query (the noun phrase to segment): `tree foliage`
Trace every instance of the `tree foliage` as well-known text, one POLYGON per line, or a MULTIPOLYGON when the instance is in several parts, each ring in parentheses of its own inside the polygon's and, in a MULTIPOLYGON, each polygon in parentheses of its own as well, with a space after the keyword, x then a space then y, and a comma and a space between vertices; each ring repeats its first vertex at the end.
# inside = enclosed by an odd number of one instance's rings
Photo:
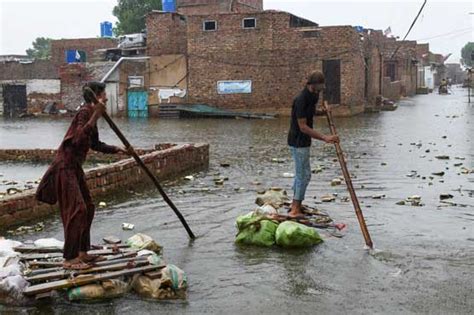
POLYGON ((138 33, 142 32, 145 28, 145 15, 153 10, 162 10, 162 0, 118 0, 118 4, 114 7, 113 11, 113 15, 117 17, 118 21, 115 26, 114 31, 116 35, 121 35, 125 34, 138 33))
POLYGON ((472 67, 474 66, 474 60, 472 59, 474 56, 474 42, 469 42, 462 48, 461 53, 462 61, 465 66, 472 67))
POLYGON ((26 49, 26 53, 29 57, 37 59, 47 59, 50 57, 51 51, 51 40, 53 39, 42 37, 38 37, 32 43, 32 48, 26 49))

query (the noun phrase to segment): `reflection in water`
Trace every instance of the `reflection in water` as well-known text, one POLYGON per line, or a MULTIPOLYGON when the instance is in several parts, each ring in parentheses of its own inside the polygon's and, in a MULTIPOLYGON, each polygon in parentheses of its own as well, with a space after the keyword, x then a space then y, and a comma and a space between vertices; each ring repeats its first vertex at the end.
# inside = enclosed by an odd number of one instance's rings
MULTIPOLYGON (((474 168, 474 152, 472 143, 474 108, 465 103, 461 92, 446 96, 429 95, 418 96, 400 104, 398 111, 337 119, 336 123, 354 182, 372 237, 379 252, 372 256, 367 253, 351 203, 342 201, 348 194, 344 186, 330 186, 331 180, 341 175, 333 147, 317 143, 312 148, 312 167, 324 166, 323 172, 314 175, 308 190, 308 204, 328 212, 336 221, 348 224, 346 236, 341 239, 326 237, 326 242, 314 249, 289 251, 281 249, 242 248, 234 245, 236 217, 253 209, 256 191, 276 185, 290 191, 292 180, 281 176, 286 172, 293 172, 293 166, 286 142, 288 119, 266 120, 118 120, 118 125, 135 147, 148 147, 160 142, 207 142, 211 144, 210 170, 195 175, 194 181, 176 180, 167 184, 165 188, 199 238, 190 244, 180 223, 152 187, 107 199, 107 208, 98 210, 93 227, 93 241, 100 241, 101 236, 113 234, 124 239, 137 232, 148 234, 163 244, 165 257, 188 273, 190 286, 188 302, 159 303, 141 300, 132 295, 105 303, 72 305, 57 299, 53 307, 25 310, 26 313, 79 313, 83 314, 135 312, 141 314, 172 313, 302 313, 469 313, 473 308, 471 274, 473 257, 473 174, 462 174, 457 162, 468 168, 474 168), (412 195, 421 195, 423 207, 400 206, 395 203, 412 195), (439 198, 440 193, 451 193, 457 205, 441 206, 439 198), (337 202, 321 204, 317 203, 321 195, 336 192, 337 202), (122 222, 135 223, 136 231, 121 231, 122 222), (217 176, 230 177, 223 186, 215 186, 213 180, 217 176), (447 175, 435 178, 430 173, 444 171, 447 175), (437 160, 436 155, 450 155, 450 160, 437 160), (272 163, 272 157, 285 159, 286 163, 272 163), (228 169, 218 166, 223 160, 231 164, 228 169), (372 199, 374 194, 384 194, 386 198, 372 199), (414 170, 418 176, 407 177, 414 170)), ((66 120, 38 120, 24 121, 0 121, 0 148, 57 147, 68 125, 66 120)), ((62 227, 56 216, 48 221, 45 231, 21 238, 62 237, 62 227)), ((21 180, 30 172, 35 179, 44 170, 16 165, 8 174, 21 180)), ((105 124, 101 123, 100 132, 104 141, 114 144, 119 142, 105 124)), ((315 127, 327 131, 327 121, 318 117, 315 127)), ((5 173, 5 165, 0 163, 0 173, 5 173)))

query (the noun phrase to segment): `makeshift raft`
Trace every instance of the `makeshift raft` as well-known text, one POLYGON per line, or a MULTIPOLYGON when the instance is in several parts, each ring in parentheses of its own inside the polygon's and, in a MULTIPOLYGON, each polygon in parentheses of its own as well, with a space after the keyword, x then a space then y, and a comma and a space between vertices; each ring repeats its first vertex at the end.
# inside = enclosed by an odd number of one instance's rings
POLYGON ((239 216, 236 221, 238 231, 235 242, 239 244, 252 245, 270 247, 274 245, 278 245, 284 247, 306 247, 316 245, 322 242, 323 239, 316 230, 324 230, 327 235, 331 237, 343 237, 341 231, 345 228, 345 224, 339 223, 335 224, 328 214, 315 208, 310 207, 306 205, 302 206, 303 215, 299 217, 290 217, 286 214, 290 211, 290 201, 285 190, 279 188, 272 188, 259 194, 255 202, 259 207, 249 213, 239 216))
MULTIPOLYGON (((0 302, 21 305, 23 301, 34 300, 51 297, 53 292, 70 289, 66 292, 70 300, 84 300, 119 296, 132 290, 147 298, 163 299, 168 298, 184 298, 187 284, 185 275, 180 269, 173 265, 167 265, 160 255, 161 247, 146 235, 138 234, 128 240, 126 244, 102 244, 96 245, 87 254, 99 256, 104 259, 93 264, 90 268, 82 270, 71 270, 63 268, 62 247, 54 246, 19 245, 9 248, 12 250, 0 265, 0 302), (9 279, 22 284, 21 297, 10 289, 14 286, 8 284, 9 277, 17 277, 9 279), (1 297, 11 295, 5 302, 1 297), (16 274, 10 270, 17 270, 16 274)), ((0 239, 0 243, 9 241, 0 239)))

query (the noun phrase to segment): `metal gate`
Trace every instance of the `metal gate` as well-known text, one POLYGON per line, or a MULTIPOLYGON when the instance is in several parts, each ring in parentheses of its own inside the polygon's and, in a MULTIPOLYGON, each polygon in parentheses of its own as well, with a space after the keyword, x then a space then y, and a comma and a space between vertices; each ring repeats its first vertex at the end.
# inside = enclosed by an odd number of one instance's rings
POLYGON ((146 91, 128 91, 127 103, 128 103, 127 109, 128 113, 128 117, 148 117, 148 95, 146 91))
POLYGON ((27 104, 26 85, 3 85, 3 94, 4 112, 4 116, 12 118, 13 117, 18 117, 22 113, 27 113, 27 104))
POLYGON ((324 100, 331 104, 340 104, 341 92, 341 61, 338 59, 334 60, 323 60, 323 71, 325 79, 326 84, 326 88, 324 92, 324 100))

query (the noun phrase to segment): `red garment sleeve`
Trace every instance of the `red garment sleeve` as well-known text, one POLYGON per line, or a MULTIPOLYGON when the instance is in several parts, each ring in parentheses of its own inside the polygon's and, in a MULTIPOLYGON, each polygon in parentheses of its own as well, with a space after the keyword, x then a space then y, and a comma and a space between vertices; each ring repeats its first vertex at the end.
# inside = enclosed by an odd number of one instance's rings
POLYGON ((92 129, 91 140, 91 149, 95 151, 101 152, 107 154, 113 154, 118 153, 118 148, 115 146, 109 145, 99 140, 99 135, 96 127, 92 129))

